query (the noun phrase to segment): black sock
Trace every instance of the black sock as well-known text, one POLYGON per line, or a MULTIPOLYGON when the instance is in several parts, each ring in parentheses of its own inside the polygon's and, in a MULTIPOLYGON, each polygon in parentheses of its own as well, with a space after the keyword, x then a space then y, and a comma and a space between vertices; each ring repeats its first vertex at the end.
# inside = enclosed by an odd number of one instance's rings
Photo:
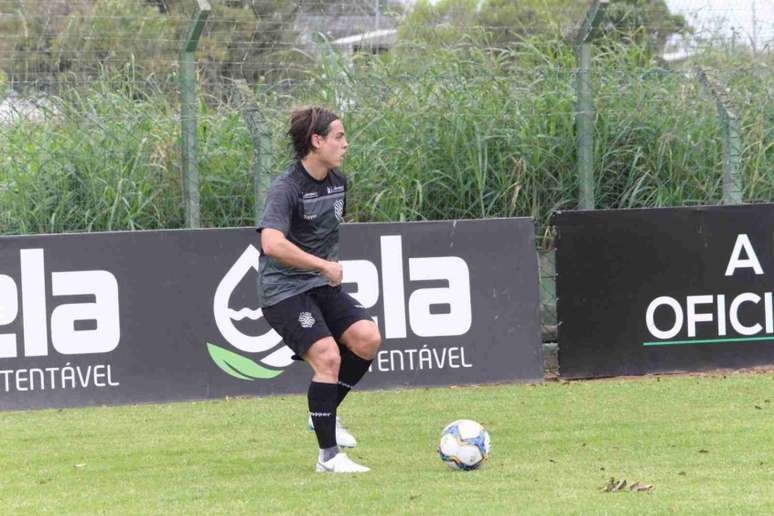
POLYGON ((339 452, 338 445, 330 448, 321 449, 319 455, 319 460, 322 462, 326 462, 336 456, 339 452))
POLYGON ((337 446, 335 434, 335 424, 337 401, 337 384, 321 383, 312 381, 308 391, 308 405, 314 428, 320 449, 325 449, 337 446))
POLYGON ((349 392, 362 378, 367 371, 373 361, 364 359, 356 355, 348 349, 342 347, 341 352, 341 360, 339 372, 338 391, 338 396, 337 407, 349 392))

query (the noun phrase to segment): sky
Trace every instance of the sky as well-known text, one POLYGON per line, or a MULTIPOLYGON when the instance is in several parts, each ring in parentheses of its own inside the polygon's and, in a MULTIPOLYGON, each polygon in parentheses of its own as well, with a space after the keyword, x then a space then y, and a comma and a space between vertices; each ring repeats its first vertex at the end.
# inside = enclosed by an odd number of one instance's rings
POLYGON ((768 44, 774 45, 774 0, 665 0, 671 12, 685 15, 691 25, 698 31, 711 30, 721 25, 725 34, 732 34, 734 31, 750 45, 753 40, 753 34, 757 35, 755 43, 759 49, 768 44))

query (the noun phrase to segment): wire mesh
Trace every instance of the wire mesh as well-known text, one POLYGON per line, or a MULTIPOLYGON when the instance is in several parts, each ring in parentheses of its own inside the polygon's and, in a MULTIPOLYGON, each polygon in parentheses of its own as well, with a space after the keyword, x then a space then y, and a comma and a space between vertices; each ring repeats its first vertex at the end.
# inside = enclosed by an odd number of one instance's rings
MULTIPOLYGON (((370 221, 529 216, 536 218, 541 270, 541 302, 546 342, 556 339, 555 294, 550 225, 551 212, 577 206, 574 81, 578 69, 570 36, 587 5, 567 1, 544 18, 534 4, 560 5, 561 0, 519 3, 527 14, 508 19, 432 8, 412 10, 408 2, 365 0, 327 1, 239 0, 214 2, 197 53, 199 118, 197 134, 202 226, 250 226, 255 218, 254 142, 234 95, 235 81, 246 81, 270 138, 265 176, 275 174, 290 158, 284 134, 288 111, 297 104, 324 103, 338 110, 350 133, 351 151, 345 168, 353 183, 351 221, 370 221)), ((183 227, 179 97, 179 53, 195 3, 182 0, 121 1, 117 0, 0 0, 0 233, 9 234, 183 227)), ((647 8, 637 15, 650 20, 646 30, 610 30, 595 46, 592 83, 595 108, 594 175, 597 207, 620 208, 714 204, 722 199, 721 131, 714 102, 703 93, 693 70, 698 64, 727 89, 728 101, 739 113, 742 136, 743 195, 746 201, 774 200, 774 23, 761 8, 753 30, 722 25, 754 14, 736 5, 711 10, 680 37, 664 37, 680 23, 647 8)))

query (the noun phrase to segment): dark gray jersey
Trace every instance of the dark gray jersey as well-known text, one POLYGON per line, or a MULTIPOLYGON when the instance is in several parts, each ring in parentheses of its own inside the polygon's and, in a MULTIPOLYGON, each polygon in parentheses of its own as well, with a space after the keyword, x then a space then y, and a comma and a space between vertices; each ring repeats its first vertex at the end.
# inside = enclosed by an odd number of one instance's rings
MULTIPOLYGON (((307 172, 300 162, 296 162, 274 180, 268 190, 264 212, 257 226, 258 231, 269 228, 281 231, 289 241, 308 253, 330 261, 339 261, 339 227, 345 213, 346 179, 338 170, 331 170, 325 179, 318 181, 307 172)), ((270 257, 262 254, 260 258, 258 286, 258 306, 271 306, 289 297, 328 283, 326 279, 317 272, 289 267, 270 257)))

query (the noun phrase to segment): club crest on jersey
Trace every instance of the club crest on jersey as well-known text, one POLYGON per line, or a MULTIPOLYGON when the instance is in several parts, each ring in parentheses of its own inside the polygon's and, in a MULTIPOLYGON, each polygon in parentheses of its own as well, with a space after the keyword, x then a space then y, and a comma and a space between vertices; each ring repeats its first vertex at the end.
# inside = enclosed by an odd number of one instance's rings
POLYGON ((298 321, 303 328, 311 328, 316 322, 314 318, 310 312, 301 312, 298 317, 298 321))
POLYGON ((343 221, 343 215, 344 203, 343 199, 339 199, 334 203, 334 207, 335 215, 338 221, 341 222, 343 221))

